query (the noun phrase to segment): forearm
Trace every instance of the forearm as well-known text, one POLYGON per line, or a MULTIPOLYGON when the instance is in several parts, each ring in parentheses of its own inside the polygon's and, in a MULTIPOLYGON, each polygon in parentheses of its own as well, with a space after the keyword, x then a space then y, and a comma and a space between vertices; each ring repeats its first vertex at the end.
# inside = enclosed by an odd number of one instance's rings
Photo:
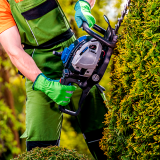
POLYGON ((34 82, 36 78, 41 72, 40 70, 35 63, 31 56, 30 56, 22 49, 18 48, 14 48, 14 52, 16 52, 16 54, 8 52, 7 52, 9 56, 11 61, 16 67, 25 77, 29 79, 33 82, 34 82), (17 56, 20 55, 22 56, 17 56))
POLYGON ((34 61, 31 56, 28 55, 23 49, 21 45, 21 41, 18 30, 16 26, 14 26, 5 31, 0 34, 0 42, 5 50, 9 56, 12 62, 23 75, 27 78, 34 82, 36 78, 41 72, 37 66, 36 65, 34 61))
POLYGON ((91 6, 92 9, 94 5, 96 0, 86 0, 91 6))

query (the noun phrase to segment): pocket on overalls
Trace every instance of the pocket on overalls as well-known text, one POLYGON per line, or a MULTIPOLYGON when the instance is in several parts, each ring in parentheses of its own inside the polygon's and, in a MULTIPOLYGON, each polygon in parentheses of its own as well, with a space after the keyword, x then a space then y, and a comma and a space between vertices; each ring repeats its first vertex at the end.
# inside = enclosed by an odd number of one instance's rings
POLYGON ((17 4, 20 12, 22 13, 27 11, 45 2, 47 0, 35 0, 37 1, 33 0, 25 0, 21 1, 18 3, 17 4))
POLYGON ((59 7, 56 0, 25 0, 18 3, 17 2, 17 6, 22 15, 25 19, 27 24, 30 29, 35 40, 37 46, 42 44, 48 41, 66 31, 68 28, 66 25, 64 18, 64 16, 59 7))

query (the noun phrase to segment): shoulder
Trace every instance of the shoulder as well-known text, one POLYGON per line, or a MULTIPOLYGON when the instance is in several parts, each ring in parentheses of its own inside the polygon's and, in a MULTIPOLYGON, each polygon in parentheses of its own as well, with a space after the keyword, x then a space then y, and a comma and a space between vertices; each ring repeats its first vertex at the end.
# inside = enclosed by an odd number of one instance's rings
POLYGON ((0 11, 3 10, 7 9, 6 8, 10 9, 10 4, 9 6, 8 0, 1 0, 0 7, 0 11))
POLYGON ((6 1, 8 0, 0 0, 1 1, 0 6, 0 33, 9 28, 15 25, 16 25, 11 13, 10 6, 8 2, 6 1))

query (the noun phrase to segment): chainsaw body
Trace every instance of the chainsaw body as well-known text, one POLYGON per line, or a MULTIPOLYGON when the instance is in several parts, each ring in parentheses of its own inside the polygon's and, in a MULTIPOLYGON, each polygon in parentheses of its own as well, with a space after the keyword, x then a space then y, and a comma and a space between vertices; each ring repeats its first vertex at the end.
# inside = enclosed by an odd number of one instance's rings
POLYGON ((83 29, 90 35, 88 36, 83 36, 79 38, 72 44, 67 48, 64 49, 63 52, 54 52, 55 55, 57 55, 61 56, 61 59, 64 65, 63 76, 60 81, 61 84, 68 85, 71 83, 76 83, 83 90, 79 103, 79 107, 77 111, 76 112, 69 110, 65 109, 65 106, 59 106, 60 111, 61 111, 68 114, 76 116, 80 113, 82 103, 88 94, 91 88, 95 85, 96 85, 102 93, 104 89, 98 84, 102 78, 106 70, 110 60, 110 58, 117 41, 117 36, 115 33, 113 28, 111 28, 108 18, 104 16, 105 19, 108 24, 108 26, 107 30, 104 29, 95 24, 93 28, 94 29, 101 33, 105 37, 102 37, 96 33, 94 32, 89 28, 87 23, 83 23, 83 29))

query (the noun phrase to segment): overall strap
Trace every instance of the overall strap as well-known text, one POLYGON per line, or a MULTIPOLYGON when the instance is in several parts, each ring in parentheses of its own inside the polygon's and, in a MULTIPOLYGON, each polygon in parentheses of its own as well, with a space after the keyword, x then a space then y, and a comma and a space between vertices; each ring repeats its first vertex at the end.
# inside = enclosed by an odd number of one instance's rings
POLYGON ((10 4, 11 11, 20 33, 22 45, 23 43, 27 49, 33 46, 38 46, 41 48, 47 48, 52 47, 69 39, 73 36, 73 34, 70 29, 70 26, 66 18, 57 1, 58 0, 18 0, 21 2, 16 4, 15 0, 8 0, 10 4))

